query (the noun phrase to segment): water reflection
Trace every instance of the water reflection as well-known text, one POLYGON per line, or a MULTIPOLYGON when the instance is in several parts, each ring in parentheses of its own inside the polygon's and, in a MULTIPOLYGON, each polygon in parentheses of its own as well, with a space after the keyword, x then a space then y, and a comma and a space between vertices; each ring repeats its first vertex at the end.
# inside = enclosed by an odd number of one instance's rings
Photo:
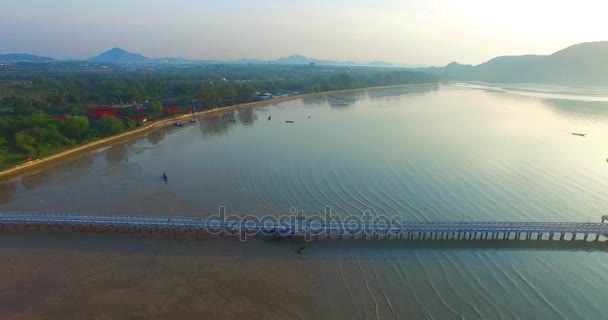
POLYGON ((157 145, 159 143, 165 138, 165 134, 164 130, 157 130, 150 132, 147 136, 147 138, 153 145, 157 145))
POLYGON ((307 106, 322 106, 326 100, 326 97, 324 96, 315 96, 311 97, 307 97, 303 99, 302 100, 303 104, 307 106))
POLYGON ((251 125, 254 122, 258 120, 258 118, 256 113, 253 108, 249 108, 245 109, 242 109, 237 112, 237 118, 239 122, 247 125, 251 125))
POLYGON ((128 158, 128 149, 126 145, 125 144, 121 144, 112 147, 105 152, 105 158, 108 163, 112 164, 116 164, 124 160, 125 162, 128 158))
POLYGON ((207 118, 203 121, 200 122, 200 129, 203 136, 213 137, 214 136, 219 136, 227 134, 230 130, 230 129, 236 125, 235 114, 237 113, 234 111, 229 111, 227 112, 218 114, 207 118))
POLYGON ((320 106, 328 104, 332 107, 347 107, 353 105, 356 101, 361 99, 365 96, 365 92, 358 92, 354 93, 335 94, 312 97, 306 98, 302 100, 305 105, 310 106, 320 106))
POLYGON ((565 115, 576 115, 578 116, 583 115, 597 117, 608 117, 608 102, 602 101, 581 101, 575 100, 553 99, 544 99, 548 104, 558 112, 565 115))
POLYGON ((13 201, 15 197, 15 195, 17 188, 17 184, 13 181, 9 181, 7 182, 1 182, 0 185, 0 203, 9 203, 13 201))
POLYGON ((88 155, 83 156, 78 158, 71 162, 70 163, 70 167, 75 169, 79 169, 84 168, 91 166, 94 162, 94 154, 95 154, 102 151, 95 151, 88 155))
POLYGON ((393 98, 397 100, 401 99, 403 95, 409 94, 424 93, 433 91, 437 91, 441 88, 439 84, 431 84, 429 85, 423 85, 399 87, 395 88, 379 89, 364 91, 344 93, 342 94, 333 94, 311 97, 309 97, 302 99, 303 104, 307 106, 321 106, 325 104, 329 104, 332 107, 338 108, 351 106, 359 100, 364 99, 368 97, 372 99, 379 98, 393 98))
POLYGON ((46 183, 50 183, 53 179, 53 176, 50 169, 46 171, 43 171, 35 173, 29 176, 24 177, 22 180, 22 184, 25 189, 29 191, 30 191, 46 183))
POLYGON ((384 98, 393 97, 398 99, 405 94, 410 94, 425 93, 433 91, 438 91, 440 87, 439 84, 429 84, 431 85, 426 85, 406 86, 402 87, 372 90, 367 91, 367 96, 372 99, 377 98, 384 98))
POLYGON ((353 93, 334 95, 328 95, 326 100, 328 104, 332 107, 338 107, 336 108, 347 107, 352 106, 358 100, 365 96, 365 92, 357 92, 353 93))

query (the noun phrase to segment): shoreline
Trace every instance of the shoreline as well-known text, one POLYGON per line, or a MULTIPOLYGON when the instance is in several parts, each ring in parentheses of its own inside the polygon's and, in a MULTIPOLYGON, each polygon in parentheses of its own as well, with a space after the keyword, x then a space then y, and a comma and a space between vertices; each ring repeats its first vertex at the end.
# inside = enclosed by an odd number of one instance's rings
POLYGON ((14 178, 18 178, 35 172, 37 170, 43 171, 62 162, 105 147, 110 147, 120 142, 124 142, 151 132, 157 129, 173 125, 173 122, 194 119, 201 119, 213 115, 234 110, 249 108, 253 108, 261 106, 307 98, 333 94, 359 92, 369 90, 374 90, 429 85, 436 83, 419 83, 417 84, 410 84, 370 87, 351 89, 327 91, 322 92, 297 95, 262 101, 256 101, 224 107, 158 120, 137 128, 120 134, 107 137, 88 142, 45 157, 33 160, 29 162, 17 164, 0 171, 0 181, 6 181, 14 178))

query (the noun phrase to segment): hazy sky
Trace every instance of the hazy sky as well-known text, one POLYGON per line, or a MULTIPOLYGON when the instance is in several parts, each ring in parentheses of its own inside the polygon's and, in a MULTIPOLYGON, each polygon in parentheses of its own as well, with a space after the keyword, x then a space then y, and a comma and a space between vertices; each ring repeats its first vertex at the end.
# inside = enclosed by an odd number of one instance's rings
POLYGON ((296 53, 323 59, 367 61, 380 60, 395 62, 442 65, 454 61, 477 64, 498 55, 513 54, 548 54, 573 44, 588 41, 608 40, 608 0, 415 0, 256 0, 95 0, 0 0, 0 53, 24 52, 61 58, 88 58, 115 46, 151 57, 180 56, 196 59, 233 59, 245 57, 272 59, 296 53))

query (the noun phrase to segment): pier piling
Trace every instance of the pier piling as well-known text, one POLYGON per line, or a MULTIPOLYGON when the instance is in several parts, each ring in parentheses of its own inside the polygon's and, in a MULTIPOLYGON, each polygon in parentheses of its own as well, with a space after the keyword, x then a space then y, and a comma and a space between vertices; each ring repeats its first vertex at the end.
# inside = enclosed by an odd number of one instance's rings
MULTIPOLYGON (((608 216, 602 216, 602 223, 546 222, 407 222, 378 233, 369 225, 362 225, 358 232, 352 232, 353 228, 339 222, 327 223, 322 230, 318 230, 318 226, 309 226, 306 222, 285 236, 300 236, 309 235, 313 239, 398 239, 413 241, 433 240, 450 241, 494 241, 517 240, 525 241, 550 240, 558 242, 565 241, 575 242, 579 240, 578 235, 582 233, 582 240, 588 242, 605 241, 608 234, 608 216)), ((245 237, 244 231, 228 226, 229 221, 221 221, 213 225, 203 218, 195 217, 122 216, 116 216, 80 214, 52 214, 9 212, 0 213, 0 231, 17 232, 84 232, 107 233, 140 233, 163 234, 172 236, 183 235, 202 237, 217 235, 224 237, 245 237)), ((246 235, 261 234, 261 226, 252 225, 246 235)), ((284 225, 277 221, 276 230, 287 230, 284 225)))

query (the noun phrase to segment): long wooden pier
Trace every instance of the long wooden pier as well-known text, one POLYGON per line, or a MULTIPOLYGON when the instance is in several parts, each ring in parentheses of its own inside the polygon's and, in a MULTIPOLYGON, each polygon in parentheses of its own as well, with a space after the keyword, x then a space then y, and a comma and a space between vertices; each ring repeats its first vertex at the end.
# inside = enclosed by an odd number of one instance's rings
POLYGON ((598 241, 607 243, 608 233, 608 216, 602 216, 602 223, 554 222, 404 222, 388 221, 359 223, 300 219, 284 220, 269 219, 255 220, 220 219, 197 217, 131 216, 76 214, 54 214, 11 212, 2 212, 0 216, 0 230, 27 230, 38 231, 42 230, 96 232, 127 232, 134 233, 143 232, 177 234, 236 236, 244 237, 262 234, 275 237, 303 237, 307 239, 340 238, 422 240, 513 240, 598 241))

